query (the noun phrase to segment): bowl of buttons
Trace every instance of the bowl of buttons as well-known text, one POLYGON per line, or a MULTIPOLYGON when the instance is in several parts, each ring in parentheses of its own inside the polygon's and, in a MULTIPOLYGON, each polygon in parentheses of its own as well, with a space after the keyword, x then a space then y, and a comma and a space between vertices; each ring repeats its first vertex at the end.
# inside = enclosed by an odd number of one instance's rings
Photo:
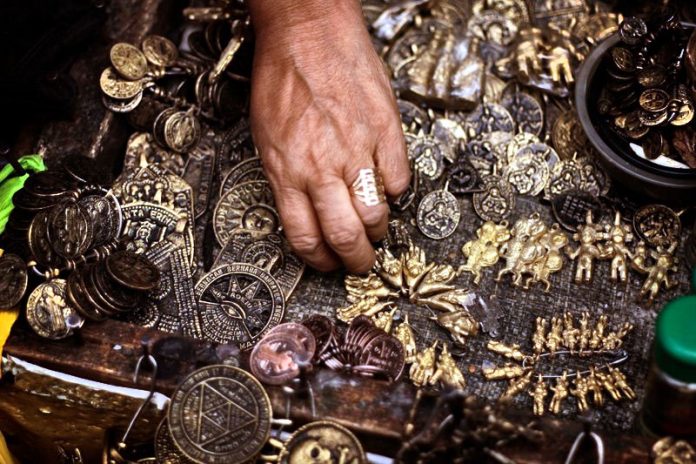
POLYGON ((600 160, 612 177, 633 190, 666 202, 676 204, 693 203, 696 190, 696 25, 678 21, 674 15, 648 22, 636 17, 627 18, 622 22, 617 33, 608 38, 591 51, 578 72, 575 97, 580 122, 589 140, 599 153, 600 160))

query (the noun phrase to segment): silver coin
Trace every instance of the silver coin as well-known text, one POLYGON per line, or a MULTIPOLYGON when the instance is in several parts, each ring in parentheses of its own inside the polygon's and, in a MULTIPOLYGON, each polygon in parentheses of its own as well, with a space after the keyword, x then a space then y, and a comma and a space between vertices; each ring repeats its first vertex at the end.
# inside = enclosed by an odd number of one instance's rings
POLYGON ((432 239, 439 240, 448 237, 454 233, 460 221, 461 215, 460 206, 455 196, 446 190, 437 190, 426 195, 420 203, 417 212, 417 225, 423 234, 432 239))

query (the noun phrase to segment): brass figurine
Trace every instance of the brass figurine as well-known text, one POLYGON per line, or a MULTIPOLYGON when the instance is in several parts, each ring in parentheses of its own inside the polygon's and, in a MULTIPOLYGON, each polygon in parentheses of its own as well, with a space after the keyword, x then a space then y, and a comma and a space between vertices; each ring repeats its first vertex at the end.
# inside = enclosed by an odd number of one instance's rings
POLYGON ((549 406, 549 410, 554 414, 559 414, 561 409, 561 405, 563 401, 567 398, 569 392, 568 385, 567 375, 567 371, 564 370, 561 377, 556 379, 556 385, 550 388, 554 392, 549 406))
POLYGON ((381 248, 376 251, 376 260, 374 268, 375 272, 386 282, 393 288, 400 289, 403 283, 403 263, 401 259, 397 259, 387 248, 381 248))
POLYGON ((667 289, 673 288, 677 283, 669 278, 669 273, 674 273, 678 271, 677 262, 675 255, 675 251, 678 243, 674 242, 666 249, 659 245, 656 250, 650 250, 649 255, 653 261, 653 265, 648 265, 645 259, 645 249, 640 247, 637 249, 632 262, 632 268, 643 274, 648 274, 640 291, 640 297, 643 298, 647 297, 648 303, 652 303, 663 285, 667 289))
POLYGON ((611 351, 620 349, 623 344, 623 340, 628 333, 632 330, 633 326, 630 322, 626 322, 616 331, 612 331, 604 337, 602 349, 611 351))
POLYGON ((579 345, 578 347, 580 352, 588 350, 589 346, 590 339, 592 335, 592 331, 589 327, 589 313, 583 312, 580 319, 580 326, 579 330, 580 332, 579 341, 579 345))
POLYGON ((551 320, 551 326, 546 342, 546 346, 549 352, 553 354, 560 348, 563 340, 562 334, 563 328, 563 319, 554 316, 551 320))
POLYGON ((589 342, 589 347, 593 350, 598 350, 602 346, 604 339, 604 333, 606 328, 607 320, 607 315, 601 315, 597 321, 589 342))
POLYGON ((408 314, 406 314, 403 322, 396 327, 393 335, 402 343, 404 349, 405 361, 408 364, 414 362, 417 349, 413 330, 409 323, 408 314))
POLYGON ((531 382, 534 372, 532 369, 528 369, 526 374, 518 378, 510 379, 508 388, 506 390, 501 396, 500 399, 504 399, 507 400, 511 399, 518 394, 524 391, 528 387, 531 382))
POLYGON ((547 387, 545 382, 541 374, 539 374, 533 390, 529 392, 533 399, 533 411, 535 415, 540 416, 544 414, 545 410, 545 406, 544 401, 547 394, 547 387))
POLYGON ((636 397, 634 390, 628 385, 625 375, 618 369, 608 365, 608 370, 612 377, 615 386, 627 399, 634 400, 636 397))
POLYGON ((345 287, 348 294, 347 300, 352 303, 364 298, 368 297, 385 298, 398 296, 398 293, 393 292, 389 287, 387 287, 377 274, 371 272, 363 277, 352 275, 345 276, 345 287))
POLYGON ((438 322, 439 325, 448 330, 455 343, 461 346, 464 346, 466 342, 466 337, 478 334, 478 322, 471 316, 467 310, 458 310, 460 311, 442 313, 436 317, 430 318, 438 322))
POLYGON ((603 229, 600 225, 594 225, 592 211, 588 210, 586 214, 586 221, 584 225, 579 226, 577 231, 573 236, 574 240, 580 243, 579 247, 567 255, 573 260, 577 260, 577 264, 575 278, 576 283, 588 282, 592 281, 594 261, 600 258, 601 254, 599 243, 605 236, 603 229))
POLYGON ((435 372, 436 358, 436 350, 438 342, 436 340, 433 345, 416 354, 415 358, 416 358, 410 368, 409 375, 412 381, 416 387, 421 388, 427 385, 435 372))
POLYGON ((605 226, 605 236, 608 241, 603 248, 600 257, 603 259, 611 259, 610 276, 612 280, 617 281, 626 282, 629 259, 633 256, 631 251, 628 249, 627 244, 633 241, 633 235, 630 226, 622 223, 621 213, 616 211, 613 224, 605 226))
POLYGON ((375 315, 385 308, 391 305, 392 303, 388 301, 379 301, 377 297, 373 296, 369 296, 358 300, 346 307, 336 309, 336 315, 339 320, 346 323, 350 323, 355 318, 360 315, 362 315, 370 317, 375 315))
POLYGON ((568 349, 572 353, 574 352, 579 341, 580 329, 574 327, 574 322, 571 313, 565 312, 563 318, 564 324, 564 328, 562 334, 563 343, 564 347, 568 349))
POLYGON ((577 405, 579 412, 586 412, 589 408, 587 397, 589 393, 588 379, 586 377, 582 377, 579 372, 576 372, 575 388, 570 390, 571 394, 576 397, 577 401, 577 405))
POLYGON ((499 248, 510 239, 511 235, 508 227, 507 220, 498 225, 491 221, 486 221, 476 232, 477 238, 466 243, 462 248, 463 255, 467 258, 467 262, 459 268, 459 272, 471 272, 474 276, 473 282, 477 285, 481 282, 481 269, 495 265, 499 260, 500 256, 499 248))
POLYGON ((602 406, 604 403, 604 398, 602 392, 602 385, 596 374, 596 370, 594 366, 590 368, 590 373, 586 379, 587 383, 587 388, 592 394, 593 403, 597 406, 602 406))
POLYGON ((440 293, 449 291, 454 289, 455 287, 449 284, 456 276, 456 272, 452 266, 447 264, 438 264, 431 267, 428 272, 424 275, 415 292, 410 295, 410 299, 414 301, 419 297, 429 295, 435 293, 440 293))
POLYGON ((536 317, 536 328, 532 338, 533 346, 534 353, 538 355, 542 353, 546 344, 546 329, 547 321, 541 317, 536 317))
POLYGON ((520 351, 520 347, 518 344, 506 345, 501 342, 492 340, 487 343, 487 349, 502 355, 508 358, 513 359, 517 361, 522 361, 526 356, 520 351))
POLYGON ((396 311, 395 307, 388 311, 381 312, 372 316, 372 320, 375 326, 390 335, 392 329, 393 321, 393 317, 396 311))
POLYGON ((463 374, 449 352, 446 344, 444 344, 437 363, 437 369, 429 381, 430 385, 435 385, 438 381, 448 388, 457 389, 463 389, 466 385, 466 381, 463 374))
POLYGON ((484 377, 488 380, 493 380, 510 379, 522 376, 526 370, 521 366, 509 363, 501 367, 493 366, 495 367, 485 368, 483 369, 483 373, 484 377))

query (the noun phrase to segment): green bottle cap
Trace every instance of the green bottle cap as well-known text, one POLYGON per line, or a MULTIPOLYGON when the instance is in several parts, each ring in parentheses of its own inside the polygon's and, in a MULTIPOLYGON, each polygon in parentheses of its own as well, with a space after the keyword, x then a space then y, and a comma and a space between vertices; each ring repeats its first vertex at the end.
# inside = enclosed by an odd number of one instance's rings
POLYGON ((668 375, 679 381, 687 383, 696 383, 696 295, 686 295, 678 298, 668 303, 660 313, 656 322, 655 346, 654 353, 657 366, 668 375))

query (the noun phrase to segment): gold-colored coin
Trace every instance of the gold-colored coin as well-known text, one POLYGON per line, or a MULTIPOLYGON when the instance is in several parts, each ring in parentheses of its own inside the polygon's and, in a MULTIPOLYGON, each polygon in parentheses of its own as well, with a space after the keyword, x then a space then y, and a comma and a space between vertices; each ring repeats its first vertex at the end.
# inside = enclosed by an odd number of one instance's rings
POLYGON ((694 108, 693 104, 689 101, 684 101, 680 107, 676 116, 670 123, 674 126, 683 126, 687 124, 693 120, 694 114, 694 108))
POLYGON ((178 57, 178 50, 175 44, 170 40, 164 37, 157 35, 149 35, 143 40, 142 45, 143 53, 148 62, 159 67, 165 67, 173 65, 176 61, 178 57))
POLYGON ((625 72, 631 72, 635 69, 635 65, 632 53, 628 49, 621 47, 614 47, 611 51, 611 55, 612 59, 618 70, 625 72))
POLYGON ((286 464, 304 464, 312 462, 328 462, 359 464, 364 464, 368 462, 362 446, 354 434, 344 427, 331 421, 316 421, 303 426, 293 433, 285 445, 279 456, 279 462, 286 464))
POLYGON ((111 47, 110 54, 110 60, 113 67, 123 78, 130 80, 138 80, 143 78, 147 71, 147 61, 145 55, 136 47, 127 43, 117 43, 111 47))
POLYGON ((639 98, 640 107, 646 111, 651 112, 661 112, 665 110, 669 104, 670 98, 668 93, 662 89, 652 88, 653 89, 648 89, 642 92, 639 98))
POLYGON ((113 68, 108 67, 103 71, 100 77, 100 88, 109 97, 119 100, 128 100, 134 97, 143 89, 143 85, 142 81, 128 81, 120 78, 113 68))

